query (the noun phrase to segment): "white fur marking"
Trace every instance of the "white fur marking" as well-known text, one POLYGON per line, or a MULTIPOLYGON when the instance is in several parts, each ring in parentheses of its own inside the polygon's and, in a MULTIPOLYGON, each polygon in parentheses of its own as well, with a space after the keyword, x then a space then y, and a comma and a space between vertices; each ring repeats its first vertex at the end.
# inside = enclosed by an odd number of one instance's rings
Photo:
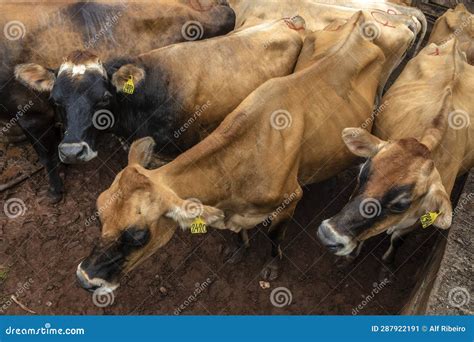
POLYGON ((58 76, 63 72, 71 72, 72 76, 84 75, 86 71, 93 71, 93 70, 97 71, 103 76, 107 79, 107 74, 105 69, 101 63, 99 62, 93 62, 85 64, 76 64, 69 62, 64 62, 60 67, 58 74, 58 76))

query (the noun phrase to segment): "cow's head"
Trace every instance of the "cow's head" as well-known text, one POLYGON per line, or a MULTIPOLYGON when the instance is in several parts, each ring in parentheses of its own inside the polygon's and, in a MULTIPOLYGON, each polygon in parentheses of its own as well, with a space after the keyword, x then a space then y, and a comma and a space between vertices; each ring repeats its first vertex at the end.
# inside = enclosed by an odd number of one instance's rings
POLYGON ((185 229, 189 228, 196 217, 201 216, 208 225, 223 225, 224 214, 221 210, 195 202, 181 199, 174 191, 169 188, 159 176, 152 176, 154 172, 144 168, 149 162, 152 155, 154 143, 153 139, 148 137, 138 140, 132 144, 129 154, 128 166, 117 175, 112 185, 100 195, 97 201, 97 207, 102 227, 100 243, 95 247, 91 253, 77 268, 77 277, 82 287, 91 290, 101 287, 105 290, 112 290, 117 287, 120 277, 134 268, 168 242, 174 233, 178 225, 185 229))
POLYGON ((440 175, 433 162, 429 148, 424 144, 414 138, 410 138, 391 141, 384 141, 359 128, 347 128, 343 130, 342 137, 349 150, 357 156, 368 158, 362 166, 358 178, 358 186, 348 204, 336 215, 322 222, 318 229, 317 235, 324 245, 337 255, 349 255, 360 242, 388 230, 403 229, 409 227, 418 221, 422 215, 428 212, 440 212, 434 224, 440 228, 446 229, 450 227, 452 218, 452 209, 449 196, 442 183, 440 175))
POLYGON ((97 56, 87 51, 75 51, 67 57, 57 70, 50 70, 40 65, 31 63, 17 65, 15 69, 15 76, 17 80, 29 88, 41 92, 49 92, 51 100, 61 115, 65 128, 64 137, 59 146, 59 155, 61 160, 66 163, 86 162, 94 158, 97 154, 95 147, 96 136, 98 131, 110 128, 115 124, 116 118, 111 110, 111 102, 117 89, 122 90, 124 84, 130 76, 134 78, 134 83, 138 84, 144 77, 143 69, 124 65, 117 71, 117 64, 104 65, 97 56))

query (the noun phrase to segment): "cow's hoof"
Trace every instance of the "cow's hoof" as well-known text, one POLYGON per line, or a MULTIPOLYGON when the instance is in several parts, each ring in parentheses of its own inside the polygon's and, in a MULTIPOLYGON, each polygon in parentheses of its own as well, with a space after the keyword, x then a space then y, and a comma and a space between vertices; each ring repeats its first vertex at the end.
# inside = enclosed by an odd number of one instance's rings
POLYGON ((264 280, 271 281, 275 280, 279 277, 280 273, 280 265, 279 260, 273 259, 265 265, 261 272, 261 275, 264 280))
POLYGON ((63 193, 61 192, 55 192, 50 190, 50 191, 47 192, 47 201, 51 204, 55 204, 59 202, 63 197, 63 193))
POLYGON ((236 246, 228 246, 224 249, 223 254, 223 259, 224 263, 228 263, 229 264, 234 265, 242 261, 245 254, 246 248, 243 246, 238 247, 236 246))

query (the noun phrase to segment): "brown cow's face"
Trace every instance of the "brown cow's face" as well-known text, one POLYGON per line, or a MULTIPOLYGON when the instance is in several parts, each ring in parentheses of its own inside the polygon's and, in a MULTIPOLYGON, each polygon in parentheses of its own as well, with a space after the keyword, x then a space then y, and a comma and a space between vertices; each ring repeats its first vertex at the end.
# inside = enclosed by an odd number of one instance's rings
POLYGON ((336 215, 322 222, 318 230, 318 237, 329 249, 337 255, 349 255, 355 248, 359 242, 386 231, 390 231, 407 228, 419 221, 421 215, 429 211, 436 211, 441 213, 436 220, 434 225, 441 228, 448 228, 451 224, 452 209, 449 198, 441 182, 440 176, 430 157, 430 152, 426 146, 412 138, 386 142, 379 139, 362 129, 344 129, 343 138, 348 148, 356 155, 369 158, 362 166, 358 179, 358 187, 348 204, 336 215))
MULTIPOLYGON (((87 258, 78 266, 77 273, 78 280, 83 287, 90 290, 101 288, 105 290, 112 290, 118 287, 119 278, 145 260, 170 240, 178 225, 185 229, 189 227, 196 216, 186 210, 187 204, 158 179, 151 179, 151 172, 142 167, 149 163, 152 154, 154 143, 152 138, 144 138, 132 143, 129 155, 129 166, 119 173, 111 186, 98 197, 97 207, 102 227, 102 231, 100 241, 87 258)), ((201 215, 207 223, 211 224, 223 219, 223 213, 218 209, 202 205, 201 215)))
POLYGON ((170 239, 176 229, 176 223, 163 215, 168 211, 168 207, 157 189, 147 176, 142 173, 139 166, 129 166, 118 174, 112 186, 101 194, 97 201, 97 207, 102 227, 101 236, 98 246, 94 248, 90 255, 78 266, 77 275, 83 287, 90 289, 102 287, 112 290, 118 286, 119 279, 122 274, 131 270, 136 264, 150 255, 170 239))

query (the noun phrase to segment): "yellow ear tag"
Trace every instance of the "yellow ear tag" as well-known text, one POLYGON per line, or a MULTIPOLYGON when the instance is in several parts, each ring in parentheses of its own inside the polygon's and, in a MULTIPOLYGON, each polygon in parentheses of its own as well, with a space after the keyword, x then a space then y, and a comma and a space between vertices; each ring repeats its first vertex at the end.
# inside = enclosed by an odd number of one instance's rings
POLYGON ((202 234, 207 233, 207 229, 205 221, 200 217, 196 217, 192 223, 190 229, 192 234, 202 234))
POLYGON ((426 228, 433 224, 438 216, 441 214, 437 212, 428 212, 420 217, 421 225, 422 223, 422 228, 426 228))
POLYGON ((128 80, 125 83, 123 87, 123 92, 129 94, 133 94, 135 86, 134 88, 133 76, 130 76, 128 80))

